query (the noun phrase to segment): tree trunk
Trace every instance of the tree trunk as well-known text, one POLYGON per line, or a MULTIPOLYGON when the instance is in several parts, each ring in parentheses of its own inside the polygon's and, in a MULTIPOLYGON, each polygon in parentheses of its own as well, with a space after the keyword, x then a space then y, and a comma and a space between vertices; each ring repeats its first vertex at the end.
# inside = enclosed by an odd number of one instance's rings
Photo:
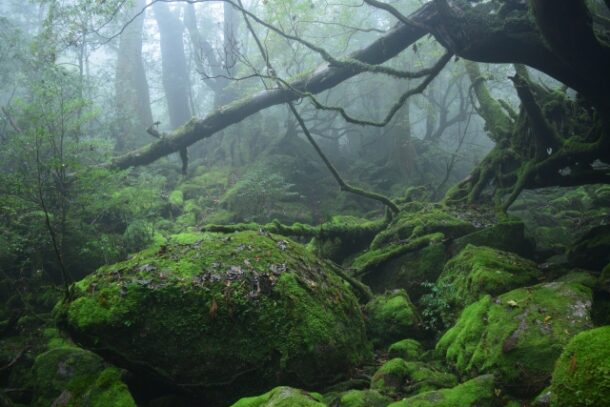
MULTIPOLYGON (((149 88, 147 82, 142 57, 142 37, 144 16, 140 15, 121 33, 116 71, 115 90, 117 111, 120 121, 120 132, 123 136, 117 140, 117 150, 121 151, 128 147, 135 147, 138 138, 144 138, 147 129, 153 122, 150 104, 149 88)), ((137 0, 128 15, 133 15, 143 9, 146 0, 137 0)))
MULTIPOLYGON (((157 3, 154 9, 156 18, 159 28, 161 44, 162 68, 162 80, 168 108, 171 130, 175 129, 186 123, 191 117, 189 102, 190 79, 186 64, 183 37, 184 26, 180 20, 169 8, 166 3, 157 3)), ((182 172, 186 174, 187 166, 187 156, 186 145, 179 149, 182 165, 182 172)))

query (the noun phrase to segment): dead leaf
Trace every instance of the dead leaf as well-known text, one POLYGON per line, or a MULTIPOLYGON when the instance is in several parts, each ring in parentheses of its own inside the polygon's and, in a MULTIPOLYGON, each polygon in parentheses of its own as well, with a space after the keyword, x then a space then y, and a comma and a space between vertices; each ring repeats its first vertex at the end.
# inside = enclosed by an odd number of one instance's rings
POLYGON ((517 307, 518 305, 518 303, 514 300, 509 300, 507 301, 507 305, 508 305, 512 307, 517 307))

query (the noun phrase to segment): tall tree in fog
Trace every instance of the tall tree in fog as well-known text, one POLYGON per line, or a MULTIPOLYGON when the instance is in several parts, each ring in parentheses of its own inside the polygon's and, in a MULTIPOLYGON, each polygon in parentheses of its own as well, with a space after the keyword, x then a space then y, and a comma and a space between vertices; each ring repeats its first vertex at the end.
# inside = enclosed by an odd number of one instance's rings
MULTIPOLYGON (((116 97, 116 105, 121 125, 117 142, 117 149, 121 150, 145 133, 145 129, 153 123, 150 101, 149 89, 142 58, 142 41, 144 14, 135 18, 131 23, 127 25, 120 37, 119 49, 117 61, 115 85, 116 97), (129 137, 133 140, 128 140, 124 138, 129 137)), ((145 7, 146 0, 136 0, 128 15, 133 15, 141 11, 145 7)))
POLYGON ((223 6, 223 42, 222 49, 219 53, 210 43, 207 38, 211 36, 210 30, 202 31, 198 25, 195 7, 190 3, 186 8, 184 21, 187 28, 195 59, 197 70, 202 75, 204 83, 214 92, 214 106, 219 107, 231 102, 237 95, 228 88, 231 78, 235 76, 238 57, 240 51, 238 38, 239 16, 236 10, 226 2, 223 6))
MULTIPOLYGON (((186 61, 183 37, 184 26, 177 13, 171 10, 166 3, 156 3, 154 10, 155 17, 158 24, 160 36, 162 63, 162 81, 167 103, 171 128, 174 129, 186 123, 191 117, 191 112, 189 104, 190 81, 186 61)), ((187 150, 184 148, 179 151, 182 162, 182 172, 186 174, 187 166, 187 150)))

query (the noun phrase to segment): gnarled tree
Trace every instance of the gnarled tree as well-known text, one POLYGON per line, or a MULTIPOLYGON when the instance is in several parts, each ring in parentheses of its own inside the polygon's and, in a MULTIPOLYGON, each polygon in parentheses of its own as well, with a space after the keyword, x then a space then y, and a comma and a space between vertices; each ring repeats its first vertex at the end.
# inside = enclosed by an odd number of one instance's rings
MULTIPOLYGON (((120 168, 147 164, 207 137, 267 107, 310 96, 335 86, 353 76, 366 71, 400 77, 399 73, 380 65, 398 54, 426 34, 431 34, 452 53, 469 60, 481 62, 523 64, 544 72, 578 93, 576 101, 565 95, 531 83, 523 69, 512 79, 522 104, 519 114, 512 114, 491 98, 472 70, 470 74, 490 135, 497 145, 470 177, 450 194, 448 201, 465 199, 473 202, 484 196, 483 191, 491 186, 500 208, 506 209, 522 189, 554 185, 572 185, 594 182, 607 182, 609 177, 607 167, 596 164, 609 161, 610 105, 610 48, 607 43, 608 24, 605 19, 594 18, 585 0, 562 2, 551 0, 494 0, 485 2, 461 0, 435 0, 428 2, 410 16, 403 16, 390 5, 373 0, 365 0, 367 4, 387 10, 400 20, 397 26, 368 46, 343 59, 333 57, 322 49, 285 33, 286 38, 298 41, 319 53, 327 62, 311 73, 280 88, 269 89, 219 109, 204 118, 196 118, 151 145, 114 159, 110 166, 120 168)), ((247 12, 254 21, 270 29, 266 23, 247 12)), ((224 0, 239 10, 240 6, 229 0, 224 0)))

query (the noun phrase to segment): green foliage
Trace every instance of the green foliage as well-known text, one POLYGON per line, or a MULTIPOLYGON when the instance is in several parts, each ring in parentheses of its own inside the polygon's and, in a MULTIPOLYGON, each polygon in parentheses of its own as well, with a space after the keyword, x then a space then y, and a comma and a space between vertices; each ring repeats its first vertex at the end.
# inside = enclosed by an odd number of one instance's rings
POLYGON ((445 323, 449 318, 452 313, 451 306, 447 300, 453 291, 453 287, 451 283, 445 282, 436 283, 428 282, 424 282, 420 284, 429 292, 420 298, 419 303, 422 308, 421 314, 424 329, 435 332, 443 332, 447 327, 445 323))
POLYGON ((293 185, 285 181, 284 176, 269 171, 271 170, 263 165, 261 166, 256 166, 249 171, 245 177, 240 180, 227 191, 220 203, 225 208, 235 213, 241 218, 246 221, 263 221, 271 219, 282 213, 282 208, 287 202, 299 199, 299 194, 293 191, 293 185))

